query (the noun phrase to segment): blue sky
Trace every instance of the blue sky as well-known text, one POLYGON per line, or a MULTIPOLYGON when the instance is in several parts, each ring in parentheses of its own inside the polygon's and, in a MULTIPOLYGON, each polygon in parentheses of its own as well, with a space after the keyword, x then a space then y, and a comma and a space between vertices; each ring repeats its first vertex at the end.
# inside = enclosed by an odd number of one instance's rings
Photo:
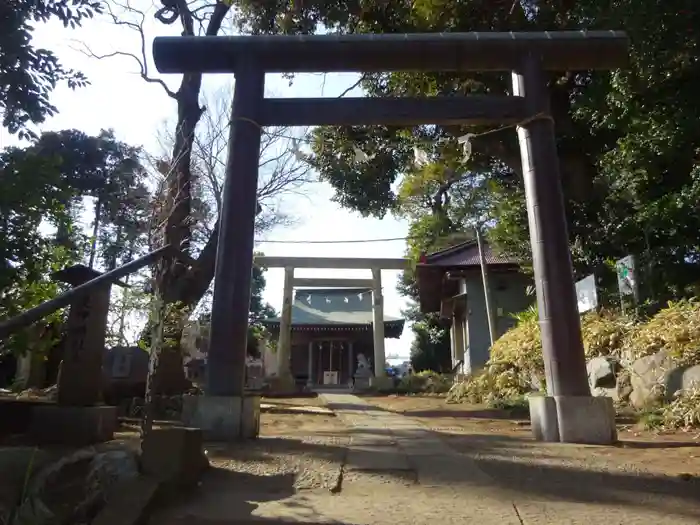
MULTIPOLYGON (((74 128, 94 135, 101 129, 113 128, 119 139, 155 153, 160 151, 157 136, 166 121, 172 121, 175 105, 158 85, 145 83, 139 76, 137 63, 128 58, 96 59, 85 56, 80 50, 85 45, 98 55, 120 50, 138 53, 140 42, 137 34, 125 28, 115 27, 106 20, 97 19, 87 22, 84 28, 69 31, 60 24, 38 25, 35 34, 35 45, 53 50, 60 58, 65 66, 82 71, 90 80, 91 86, 74 91, 62 86, 57 89, 51 100, 60 112, 39 128, 44 131, 74 128)), ((266 239, 285 240, 343 240, 404 237, 407 233, 407 223, 390 217, 381 220, 362 217, 358 214, 341 208, 330 200, 333 193, 329 185, 315 184, 306 189, 303 197, 285 197, 283 210, 299 219, 294 226, 275 230, 266 235, 266 239)), ((284 256, 381 257, 402 257, 405 247, 404 241, 380 243, 355 244, 262 244, 257 247, 267 255, 284 256)), ((266 88, 273 96, 298 97, 338 96, 356 81, 356 74, 330 74, 326 75, 299 75, 292 84, 276 75, 267 75, 266 88)), ((383 275, 385 310, 388 315, 398 316, 406 301, 395 292, 398 272, 384 271, 383 275)), ((264 298, 279 310, 282 298, 283 269, 271 269, 266 273, 267 285, 264 298)), ((296 271, 296 276, 370 278, 370 270, 301 270, 296 271)), ((387 354, 401 355, 401 360, 408 358, 412 331, 407 327, 401 340, 386 340, 387 354)), ((154 37, 174 33, 176 26, 167 28, 150 20, 145 27, 147 50, 154 37)), ((212 93, 232 80, 226 75, 205 76, 203 92, 212 93)), ((5 147, 19 143, 4 130, 0 128, 0 146, 5 147)), ((176 74, 161 77, 174 89, 179 81, 176 74)), ((151 76, 158 76, 152 66, 151 76)))

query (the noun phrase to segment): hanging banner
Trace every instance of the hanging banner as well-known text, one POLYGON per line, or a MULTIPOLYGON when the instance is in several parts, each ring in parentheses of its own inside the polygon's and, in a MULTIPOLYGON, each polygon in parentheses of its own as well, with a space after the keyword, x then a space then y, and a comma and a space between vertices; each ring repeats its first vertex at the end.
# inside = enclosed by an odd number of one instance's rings
POLYGON ((597 308, 598 302, 595 278, 594 275, 589 275, 575 284, 578 304, 578 310, 580 314, 597 308))

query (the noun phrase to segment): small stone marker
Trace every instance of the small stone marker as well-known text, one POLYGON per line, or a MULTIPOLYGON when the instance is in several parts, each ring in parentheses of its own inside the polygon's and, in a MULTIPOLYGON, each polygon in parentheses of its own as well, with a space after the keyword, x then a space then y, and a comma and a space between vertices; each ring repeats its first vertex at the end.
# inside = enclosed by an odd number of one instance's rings
POLYGON ((151 476, 174 486, 190 486, 196 484, 209 465, 208 459, 204 453, 202 431, 197 428, 175 427, 156 428, 150 432, 142 445, 141 467, 144 474, 151 476))

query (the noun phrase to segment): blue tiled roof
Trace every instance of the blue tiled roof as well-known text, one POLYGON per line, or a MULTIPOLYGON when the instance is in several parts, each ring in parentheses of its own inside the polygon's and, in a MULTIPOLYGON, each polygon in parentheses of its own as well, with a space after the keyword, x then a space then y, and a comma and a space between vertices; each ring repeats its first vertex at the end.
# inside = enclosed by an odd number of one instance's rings
MULTIPOLYGON (((353 289, 301 289, 296 291, 292 308, 292 325, 338 325, 342 324, 357 325, 370 325, 373 319, 372 306, 372 294, 370 289, 351 288, 353 289)), ((385 323, 394 321, 399 322, 403 319, 385 315, 384 319, 385 323)), ((279 323, 281 318, 274 318, 262 321, 267 324, 279 323)))

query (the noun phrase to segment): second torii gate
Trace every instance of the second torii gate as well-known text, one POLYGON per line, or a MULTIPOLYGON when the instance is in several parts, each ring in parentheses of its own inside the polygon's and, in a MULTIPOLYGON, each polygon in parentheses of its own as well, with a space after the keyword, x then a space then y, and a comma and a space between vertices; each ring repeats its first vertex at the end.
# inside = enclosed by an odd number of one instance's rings
POLYGON ((293 290, 297 287, 366 287, 372 289, 373 335, 375 381, 381 381, 384 376, 385 350, 384 315, 381 270, 404 270, 409 266, 409 260, 402 258, 342 258, 257 256, 254 261, 265 268, 285 268, 285 274, 279 338, 277 349, 278 367, 278 374, 283 384, 292 385, 292 380, 290 367, 291 347, 293 290), (338 278, 295 278, 294 271, 298 268, 327 269, 367 269, 372 271, 372 280, 338 278))
POLYGON ((565 31, 553 32, 303 35, 292 36, 158 37, 153 44, 155 65, 161 73, 232 73, 236 76, 215 274, 206 393, 192 409, 196 416, 189 422, 201 426, 208 436, 225 438, 253 434, 250 414, 256 402, 245 397, 245 364, 261 132, 264 126, 361 125, 512 125, 517 128, 521 153, 548 395, 530 398, 533 428, 536 438, 560 442, 609 443, 617 440, 611 399, 591 397, 574 285, 561 180, 545 73, 551 71, 611 70, 628 66, 628 41, 625 33, 613 31, 565 31), (512 96, 497 95, 457 96, 429 98, 266 99, 264 95, 265 73, 386 72, 395 71, 463 72, 468 71, 512 72, 512 96))

